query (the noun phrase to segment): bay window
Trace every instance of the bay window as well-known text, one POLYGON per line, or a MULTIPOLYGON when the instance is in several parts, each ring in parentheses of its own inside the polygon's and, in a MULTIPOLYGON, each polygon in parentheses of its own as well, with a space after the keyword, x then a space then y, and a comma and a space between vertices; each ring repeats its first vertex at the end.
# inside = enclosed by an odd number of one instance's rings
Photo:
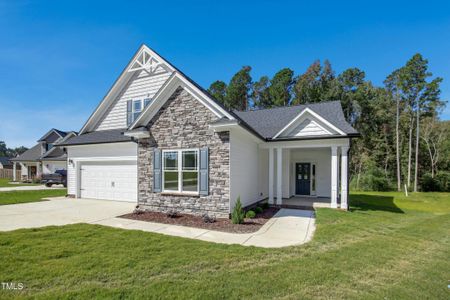
POLYGON ((163 150, 163 191, 168 192, 193 193, 198 193, 198 157, 199 153, 197 149, 191 149, 189 150, 163 150))

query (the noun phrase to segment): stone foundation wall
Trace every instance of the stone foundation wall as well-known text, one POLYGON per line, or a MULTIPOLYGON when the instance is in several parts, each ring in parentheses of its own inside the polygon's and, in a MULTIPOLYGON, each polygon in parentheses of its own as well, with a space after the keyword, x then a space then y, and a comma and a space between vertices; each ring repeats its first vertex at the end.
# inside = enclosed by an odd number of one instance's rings
POLYGON ((185 90, 179 87, 149 124, 150 138, 140 140, 138 146, 138 175, 139 185, 138 202, 140 209, 160 212, 175 211, 199 215, 206 213, 211 216, 222 217, 228 217, 229 213, 230 197, 230 157, 229 132, 215 133, 208 128, 210 122, 218 120, 214 114, 185 90), (156 147, 162 150, 169 149, 185 149, 209 147, 209 194, 205 196, 194 196, 154 193, 152 189, 153 183, 153 150, 156 147))

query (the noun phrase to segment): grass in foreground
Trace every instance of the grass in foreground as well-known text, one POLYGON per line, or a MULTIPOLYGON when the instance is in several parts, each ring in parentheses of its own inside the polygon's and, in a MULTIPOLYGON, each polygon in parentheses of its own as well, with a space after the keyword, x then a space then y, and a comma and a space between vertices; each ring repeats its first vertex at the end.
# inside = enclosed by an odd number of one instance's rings
POLYGON ((39 184, 28 183, 24 183, 10 184, 10 182, 13 181, 7 178, 0 178, 0 187, 9 187, 26 186, 32 186, 41 185, 39 184))
POLYGON ((45 201, 43 198, 52 197, 64 196, 68 193, 66 189, 57 189, 53 190, 42 190, 20 191, 16 191, 0 192, 0 205, 15 204, 32 202, 45 201))
POLYGON ((352 212, 345 212, 321 208, 317 212, 317 229, 313 241, 303 246, 275 249, 268 249, 216 244, 137 231, 128 231, 99 226, 83 224, 0 233, 0 281, 22 283, 26 287, 21 291, 10 291, 0 290, 0 298, 18 297, 55 298, 200 298, 204 299, 231 298, 286 298, 291 299, 314 298, 393 299, 448 299, 449 293, 447 286, 450 267, 450 194, 417 194, 407 199, 396 193, 366 193, 351 195, 352 212))

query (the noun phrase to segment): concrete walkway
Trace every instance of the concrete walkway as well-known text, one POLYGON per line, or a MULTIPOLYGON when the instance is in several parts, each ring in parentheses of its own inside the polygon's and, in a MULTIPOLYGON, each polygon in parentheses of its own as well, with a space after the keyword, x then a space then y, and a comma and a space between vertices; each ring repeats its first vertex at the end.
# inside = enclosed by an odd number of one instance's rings
POLYGON ((22 228, 32 228, 53 225, 62 225, 78 223, 96 224, 124 229, 145 231, 218 243, 231 244, 239 244, 245 246, 253 246, 271 248, 283 247, 302 244, 307 242, 311 239, 315 229, 315 217, 312 211, 288 209, 282 209, 262 227, 256 233, 241 234, 220 232, 204 229, 118 218, 117 216, 131 212, 136 204, 131 203, 112 201, 80 199, 52 198, 50 201, 0 206, 0 232, 22 228))
POLYGON ((60 189, 64 189, 64 186, 62 185, 54 185, 51 187, 47 187, 44 185, 28 185, 30 186, 5 187, 0 187, 0 192, 13 191, 35 190, 47 190, 60 189))

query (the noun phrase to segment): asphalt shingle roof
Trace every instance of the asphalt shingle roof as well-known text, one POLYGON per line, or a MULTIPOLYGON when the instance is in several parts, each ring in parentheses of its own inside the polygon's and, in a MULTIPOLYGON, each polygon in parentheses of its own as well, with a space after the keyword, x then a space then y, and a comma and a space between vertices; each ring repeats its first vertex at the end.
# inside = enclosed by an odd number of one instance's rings
POLYGON ((75 136, 61 143, 58 143, 58 146, 67 146, 74 145, 91 144, 106 143, 121 142, 125 142, 132 141, 132 138, 124 135, 123 136, 123 132, 127 129, 115 129, 113 130, 108 130, 96 131, 75 136))
POLYGON ((26 151, 17 157, 16 158, 12 158, 11 161, 37 161, 41 156, 42 155, 41 150, 41 144, 36 144, 36 145, 26 151))
POLYGON ((4 166, 8 166, 12 165, 12 164, 9 157, 3 156, 1 156, 0 159, 0 163, 4 166))
POLYGON ((234 111, 235 114, 259 134, 264 138, 268 139, 272 138, 290 122, 305 109, 309 108, 335 126, 344 132, 349 135, 359 134, 345 119, 340 102, 338 101, 331 101, 329 102, 325 102, 301 105, 268 109, 264 109, 252 111, 234 111))

